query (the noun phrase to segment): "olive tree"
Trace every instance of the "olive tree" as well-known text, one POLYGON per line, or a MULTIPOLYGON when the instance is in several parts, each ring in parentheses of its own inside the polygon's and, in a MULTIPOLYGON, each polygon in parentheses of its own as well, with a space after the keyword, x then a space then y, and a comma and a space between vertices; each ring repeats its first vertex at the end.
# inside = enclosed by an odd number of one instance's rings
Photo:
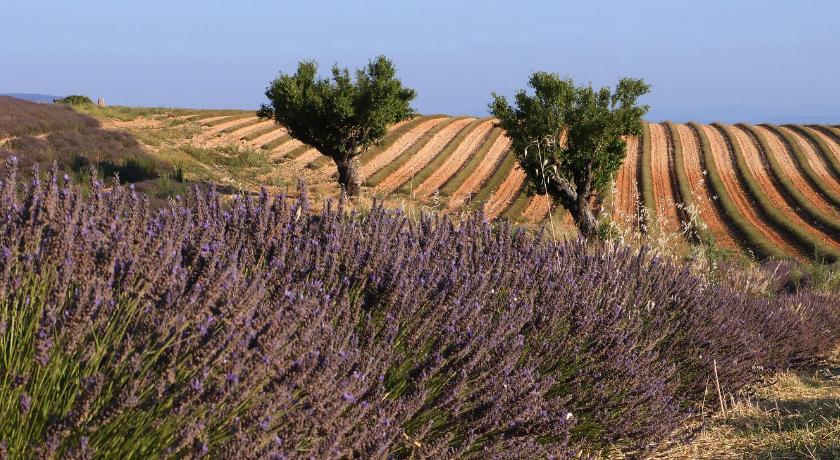
POLYGON ((591 85, 576 87, 573 81, 551 73, 537 72, 530 77, 529 85, 533 90, 533 96, 522 90, 515 94, 515 107, 511 106, 505 97, 493 93, 489 108, 512 141, 512 149, 528 178, 529 193, 547 194, 569 211, 583 237, 590 238, 596 231, 599 209, 594 206, 597 198, 605 192, 626 155, 626 143, 622 136, 641 135, 641 119, 648 110, 648 106, 637 104, 638 98, 649 91, 649 87, 643 80, 626 78, 619 81, 613 93, 607 86, 596 91, 591 85))
POLYGON ((263 105, 257 113, 261 118, 272 118, 287 129, 290 136, 314 147, 334 160, 338 169, 340 186, 349 197, 359 194, 360 184, 356 157, 383 139, 390 125, 410 117, 415 113, 410 104, 416 96, 415 91, 404 87, 399 79, 395 78, 396 71, 391 61, 381 56, 369 62, 366 68, 355 71, 355 81, 348 69, 333 66, 331 78, 321 78, 317 76, 318 66, 315 61, 301 61, 295 74, 282 74, 271 82, 265 93, 271 104, 263 105))

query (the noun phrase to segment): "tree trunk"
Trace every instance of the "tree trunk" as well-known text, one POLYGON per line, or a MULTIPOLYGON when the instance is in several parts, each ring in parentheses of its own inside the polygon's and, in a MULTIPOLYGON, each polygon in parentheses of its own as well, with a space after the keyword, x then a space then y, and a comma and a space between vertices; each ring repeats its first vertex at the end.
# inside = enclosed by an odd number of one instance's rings
POLYGON ((575 204, 575 209, 573 209, 571 213, 577 227, 584 238, 588 240, 596 236, 597 228, 597 221, 591 205, 587 200, 578 200, 575 204))
POLYGON ((580 179, 576 184, 576 195, 574 203, 574 210, 572 214, 578 228, 582 236, 588 241, 595 236, 597 231, 597 223, 590 196, 593 178, 592 167, 592 162, 590 159, 585 168, 584 173, 580 179))
POLYGON ((336 163, 339 175, 339 182, 344 193, 349 197, 354 197, 359 194, 361 181, 358 174, 357 163, 354 158, 341 158, 339 159, 334 159, 336 163))

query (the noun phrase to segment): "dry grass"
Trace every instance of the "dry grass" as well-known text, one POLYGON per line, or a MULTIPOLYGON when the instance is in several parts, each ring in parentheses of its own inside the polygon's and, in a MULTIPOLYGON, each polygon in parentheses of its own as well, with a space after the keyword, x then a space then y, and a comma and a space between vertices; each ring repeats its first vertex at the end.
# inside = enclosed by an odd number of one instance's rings
MULTIPOLYGON (((658 459, 683 459, 687 458, 706 459, 752 458, 781 459, 819 459, 840 458, 840 360, 837 355, 811 368, 797 372, 789 371, 777 374, 763 387, 756 388, 754 394, 734 400, 730 397, 725 414, 719 411, 704 420, 697 420, 689 429, 700 430, 691 442, 671 446, 653 456, 658 459)), ((709 404, 719 405, 712 389, 709 404)))

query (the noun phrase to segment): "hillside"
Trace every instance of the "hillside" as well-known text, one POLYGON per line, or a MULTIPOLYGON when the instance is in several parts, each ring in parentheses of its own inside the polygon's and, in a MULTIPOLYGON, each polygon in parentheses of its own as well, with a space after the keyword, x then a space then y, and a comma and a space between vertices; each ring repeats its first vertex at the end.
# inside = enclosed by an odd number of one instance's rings
POLYGON ((48 104, 53 103, 54 99, 58 99, 62 96, 53 96, 44 94, 34 93, 8 93, 4 94, 0 94, 0 97, 10 97, 38 103, 46 103, 48 104))
MULTIPOLYGON (((826 125, 720 125, 665 123, 646 123, 642 137, 628 139, 628 155, 616 178, 612 192, 603 202, 604 211, 625 231, 669 235, 685 241, 703 241, 723 251, 765 257, 834 261, 840 259, 840 128, 826 125)), ((425 115, 394 126, 384 142, 360 157, 360 173, 366 183, 365 197, 383 199, 387 205, 457 214, 483 207, 489 218, 505 217, 517 223, 536 227, 546 225, 557 235, 575 235, 570 216, 562 209, 552 209, 548 197, 527 195, 524 175, 509 148, 510 142, 490 118, 425 115)), ((142 144, 142 149, 158 161, 181 171, 191 181, 215 184, 223 190, 257 192, 262 186, 276 192, 294 190, 300 178, 316 198, 337 197, 336 168, 331 160, 289 136, 284 129, 245 111, 228 111, 109 108, 79 108, 102 121, 105 130, 126 132, 142 144)), ((11 151, 15 145, 39 143, 49 128, 37 127, 31 133, 1 134, 0 147, 11 151)), ((164 184, 164 192, 176 193, 185 189, 180 185, 164 184)))
MULTIPOLYGON (((641 139, 628 139, 628 157, 617 175, 612 195, 605 202, 606 209, 615 220, 632 227, 679 232, 688 238, 693 234, 724 249, 750 251, 760 257, 837 260, 840 255, 840 130, 832 126, 717 125, 677 124, 669 123, 647 123, 641 139), (640 203, 655 212, 641 214, 640 203)), ((525 178, 509 148, 509 141, 490 119, 426 115, 394 127, 383 145, 360 158, 361 172, 372 195, 403 195, 448 212, 472 209, 483 203, 488 217, 503 216, 519 222, 538 225, 547 222, 550 202, 544 197, 529 197, 525 190, 525 178)), ((193 145, 205 148, 233 145, 260 150, 274 164, 295 168, 313 186, 332 183, 336 172, 334 164, 315 150, 288 137, 282 128, 244 114, 191 119, 202 126, 202 132, 188 141, 193 145)), ((564 210, 555 210, 567 228, 571 223, 564 210)))

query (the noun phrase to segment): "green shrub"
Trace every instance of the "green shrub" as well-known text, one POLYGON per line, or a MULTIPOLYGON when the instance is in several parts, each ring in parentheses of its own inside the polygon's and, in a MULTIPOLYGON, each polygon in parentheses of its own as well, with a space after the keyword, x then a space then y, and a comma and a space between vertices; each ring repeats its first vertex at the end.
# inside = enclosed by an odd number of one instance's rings
POLYGON ((121 161, 104 161, 99 163, 99 170, 103 177, 107 178, 114 177, 119 177, 120 182, 129 183, 140 182, 146 180, 155 179, 159 177, 157 166, 153 160, 149 158, 139 157, 128 157, 121 161))
POLYGON ((71 95, 64 98, 56 99, 55 98, 54 103, 60 104, 73 105, 92 105, 93 101, 89 97, 82 95, 71 95))

